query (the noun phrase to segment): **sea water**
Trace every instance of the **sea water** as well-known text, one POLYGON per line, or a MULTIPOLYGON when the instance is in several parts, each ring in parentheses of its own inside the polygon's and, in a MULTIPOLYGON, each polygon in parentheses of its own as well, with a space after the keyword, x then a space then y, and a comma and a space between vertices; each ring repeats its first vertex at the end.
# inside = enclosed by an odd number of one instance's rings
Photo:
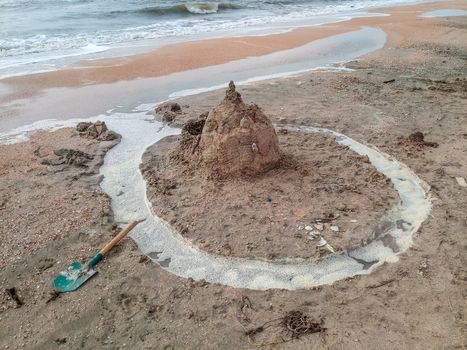
POLYGON ((126 1, 104 0, 0 0, 0 78, 8 76, 26 74, 32 72, 53 70, 81 59, 92 59, 139 52, 170 43, 215 36, 262 34, 285 31, 298 25, 314 25, 345 20, 353 17, 367 15, 364 10, 370 8, 420 2, 415 0, 232 0, 226 0, 222 2, 166 0, 130 0, 126 1))

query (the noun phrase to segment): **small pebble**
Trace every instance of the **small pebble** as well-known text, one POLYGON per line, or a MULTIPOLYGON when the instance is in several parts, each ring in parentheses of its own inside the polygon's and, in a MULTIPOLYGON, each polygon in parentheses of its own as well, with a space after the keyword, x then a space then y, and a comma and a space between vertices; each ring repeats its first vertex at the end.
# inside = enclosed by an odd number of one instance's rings
POLYGON ((322 224, 314 224, 314 226, 318 231, 322 231, 324 229, 324 225, 322 224))

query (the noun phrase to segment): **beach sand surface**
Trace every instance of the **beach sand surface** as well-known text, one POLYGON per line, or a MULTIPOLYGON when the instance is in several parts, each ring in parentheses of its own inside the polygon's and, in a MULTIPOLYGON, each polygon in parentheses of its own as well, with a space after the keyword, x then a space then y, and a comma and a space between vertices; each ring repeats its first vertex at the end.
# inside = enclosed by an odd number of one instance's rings
MULTIPOLYGON (((69 145, 102 160, 105 150, 65 129, 54 133, 40 132, 25 143, 1 146, 0 175, 0 232, 2 253, 0 257, 0 348, 11 349, 249 349, 258 347, 288 349, 461 349, 466 346, 465 295, 467 284, 465 245, 467 190, 457 178, 467 179, 467 116, 467 65, 467 25, 465 17, 423 19, 416 17, 424 11, 439 8, 465 8, 465 2, 443 2, 391 9, 395 16, 355 20, 377 22, 389 34, 386 47, 346 64, 349 72, 313 72, 294 77, 269 80, 238 87, 245 101, 257 103, 275 123, 320 126, 341 132, 359 141, 374 145, 407 165, 430 186, 434 204, 431 215, 414 237, 414 245, 394 263, 381 266, 369 275, 355 277, 307 290, 289 291, 279 290, 259 291, 239 289, 180 278, 167 272, 141 255, 132 239, 126 239, 97 267, 99 274, 78 291, 53 298, 51 294, 51 280, 72 261, 88 258, 116 232, 108 199, 98 186, 97 174, 71 168, 59 170, 40 164, 41 156, 53 158, 53 151, 69 145), (277 321, 292 310, 301 311, 327 330, 293 339, 277 321), (421 131, 427 141, 438 143, 438 147, 415 145, 407 141, 408 135, 421 131), (23 305, 19 305, 5 290, 14 288, 23 305), (399 14, 406 24, 395 20, 399 14)), ((31 96, 46 87, 82 84, 84 76, 60 72, 12 79, 7 82, 25 96, 31 96)), ((223 89, 181 99, 182 112, 178 118, 178 124, 205 112, 217 104, 224 93, 223 89)), ((120 75, 112 73, 92 74, 93 80, 110 82, 145 74, 127 69, 120 75)))

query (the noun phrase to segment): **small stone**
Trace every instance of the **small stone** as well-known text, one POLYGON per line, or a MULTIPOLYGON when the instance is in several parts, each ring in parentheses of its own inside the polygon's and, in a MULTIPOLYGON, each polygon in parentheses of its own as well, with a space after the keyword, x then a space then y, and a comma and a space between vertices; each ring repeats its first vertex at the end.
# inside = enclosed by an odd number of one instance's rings
POLYGON ((158 106, 155 110, 156 113, 161 114, 162 114, 167 111, 171 112, 175 112, 177 113, 181 112, 181 108, 179 104, 174 102, 167 102, 158 106))
POLYGON ((78 132, 82 132, 86 131, 89 127, 90 126, 93 124, 89 122, 81 122, 77 124, 76 129, 78 132))
POLYGON ((311 226, 305 226, 305 230, 310 231, 314 230, 313 229, 313 227, 311 226))
POLYGON ((165 111, 162 117, 162 121, 165 122, 172 122, 176 117, 176 113, 171 111, 165 111))
POLYGON ((315 224, 313 225, 318 231, 322 231, 324 229, 324 225, 322 224, 315 224))
POLYGON ((108 130, 107 129, 105 122, 97 121, 94 125, 96 130, 98 134, 99 135, 100 135, 108 130))
POLYGON ((333 232, 339 232, 339 227, 336 225, 331 225, 330 228, 333 232))
POLYGON ((459 186, 466 188, 467 188, 467 184, 464 178, 462 177, 456 177, 456 180, 459 186))

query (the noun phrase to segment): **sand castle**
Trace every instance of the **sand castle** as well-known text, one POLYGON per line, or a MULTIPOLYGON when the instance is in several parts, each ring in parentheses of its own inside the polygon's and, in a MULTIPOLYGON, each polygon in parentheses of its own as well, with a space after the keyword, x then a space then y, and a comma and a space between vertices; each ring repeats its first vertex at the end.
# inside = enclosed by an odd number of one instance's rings
POLYGON ((234 84, 231 80, 224 99, 215 108, 210 111, 201 134, 199 145, 199 152, 203 165, 221 176, 236 176, 245 175, 254 176, 265 172, 277 166, 280 159, 278 139, 271 122, 257 105, 246 105, 243 101, 240 94, 236 91, 234 84))
POLYGON ((207 114, 202 115, 196 120, 189 120, 184 126, 180 140, 179 146, 173 155, 176 158, 182 158, 188 166, 195 167, 198 172, 204 172, 219 178, 260 175, 278 166, 281 156, 279 149, 278 138, 271 122, 257 105, 246 105, 237 91, 233 82, 231 81, 223 100, 207 114))

